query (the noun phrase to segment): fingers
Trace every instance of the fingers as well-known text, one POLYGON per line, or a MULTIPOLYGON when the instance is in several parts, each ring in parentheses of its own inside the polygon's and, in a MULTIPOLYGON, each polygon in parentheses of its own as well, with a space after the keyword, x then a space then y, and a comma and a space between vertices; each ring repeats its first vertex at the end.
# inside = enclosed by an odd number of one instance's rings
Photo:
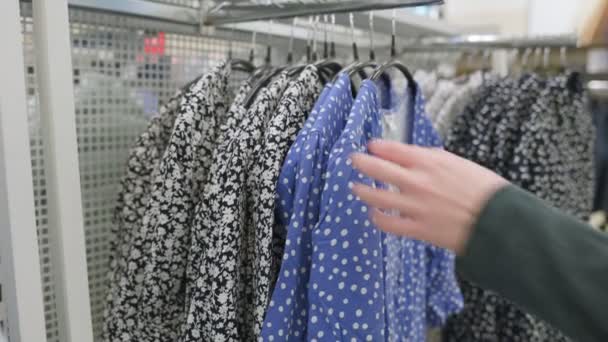
POLYGON ((425 230, 421 228, 419 224, 415 220, 408 218, 404 218, 397 216, 388 215, 383 213, 378 209, 374 209, 371 215, 372 216, 372 220, 377 227, 385 232, 401 236, 405 236, 411 238, 419 240, 428 241, 429 237, 425 230))
POLYGON ((397 164, 404 167, 411 167, 433 158, 434 150, 429 148, 424 148, 416 146, 403 144, 398 142, 385 140, 374 140, 368 144, 369 151, 374 155, 380 158, 397 164))
POLYGON ((351 159, 355 168, 374 179, 379 180, 386 183, 395 185, 401 188, 409 184, 410 175, 409 171, 394 163, 377 157, 359 153, 356 153, 351 156, 351 159))
POLYGON ((419 213, 418 204, 410 198, 399 193, 385 190, 377 189, 361 184, 355 184, 352 190, 358 197, 372 207, 380 209, 393 209, 397 210, 401 213, 415 218, 419 213))

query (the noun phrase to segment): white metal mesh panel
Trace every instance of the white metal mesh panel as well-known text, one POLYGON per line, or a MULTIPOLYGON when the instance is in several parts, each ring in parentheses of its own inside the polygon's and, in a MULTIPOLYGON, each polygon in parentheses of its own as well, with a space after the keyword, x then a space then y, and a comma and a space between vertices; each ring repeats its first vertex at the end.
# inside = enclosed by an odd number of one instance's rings
MULTIPOLYGON (((150 20, 82 10, 70 10, 70 25, 79 161, 91 307, 95 337, 100 335, 105 294, 107 288, 108 242, 117 189, 125 168, 125 162, 130 147, 163 101, 167 100, 175 91, 227 56, 231 40, 234 57, 247 58, 251 47, 248 33, 212 30, 203 37, 190 28, 150 20)), ((33 37, 33 24, 30 4, 22 4, 22 19, 30 130, 30 138, 36 214, 41 264, 47 335, 47 342, 59 342, 59 336, 49 232, 47 199, 43 147, 39 125, 40 117, 38 112, 33 37)), ((287 40, 260 34, 256 47, 256 64, 261 64, 266 50, 265 45, 271 42, 273 49, 273 61, 280 65, 285 60, 287 40)), ((195 6, 193 0, 162 0, 187 6, 195 6)), ((234 75, 231 84, 236 87, 244 75, 234 75)), ((297 56, 302 56, 303 46, 299 43, 297 56)))
MULTIPOLYGON (((108 241, 117 189, 125 168, 126 157, 130 147, 144 128, 148 119, 155 114, 160 103, 168 99, 178 89, 227 56, 229 41, 221 39, 163 31, 161 24, 139 19, 81 11, 71 11, 70 16, 79 157, 91 305, 95 334, 99 337, 105 295, 108 254, 108 241)), ((235 55, 246 57, 250 44, 235 42, 232 47, 235 55)), ((232 83, 236 85, 239 79, 235 78, 232 83)), ((260 45, 257 50, 264 50, 260 45)))
MULTIPOLYGON (((229 44, 227 40, 161 31, 163 25, 146 20, 81 11, 70 10, 70 20, 79 158, 91 305, 95 336, 99 336, 106 285, 108 254, 108 240, 117 188, 125 168, 125 161, 129 148, 145 126, 148 119, 154 115, 160 103, 168 98, 178 89, 226 56, 229 44), (164 34, 164 48, 160 42, 164 34)), ((58 312, 56 307, 49 225, 43 148, 39 122, 35 69, 35 54, 33 40, 33 24, 30 4, 22 4, 22 19, 32 167, 39 249, 40 254, 47 336, 47 342, 59 342, 58 312)), ((250 47, 249 43, 233 42, 234 56, 246 57, 250 47)), ((263 47, 259 44, 256 48, 258 57, 262 55, 263 47)), ((245 76, 231 80, 234 86, 245 76)))
POLYGON ((37 88, 35 70, 35 50, 33 42, 33 21, 31 15, 31 5, 22 3, 22 22, 25 74, 26 90, 28 110, 28 118, 30 134, 30 154, 31 158, 37 232, 39 249, 46 327, 47 342, 59 342, 58 318, 57 314, 53 268, 51 260, 51 238, 49 232, 48 211, 46 185, 46 179, 44 169, 44 161, 43 146, 40 128, 40 115, 38 111, 37 88))

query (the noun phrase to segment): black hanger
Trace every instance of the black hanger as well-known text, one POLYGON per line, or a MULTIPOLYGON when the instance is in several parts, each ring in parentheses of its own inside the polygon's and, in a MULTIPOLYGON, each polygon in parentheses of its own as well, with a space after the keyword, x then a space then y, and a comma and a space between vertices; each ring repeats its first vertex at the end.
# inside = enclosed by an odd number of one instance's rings
POLYGON ((266 55, 264 61, 267 66, 270 66, 272 63, 272 47, 269 42, 266 49, 266 55))
POLYGON ((294 18, 292 22, 289 43, 287 58, 287 65, 289 65, 293 64, 294 60, 294 52, 293 54, 294 46, 294 39, 295 29, 297 22, 298 18, 294 18))
POLYGON ((253 74, 250 79, 253 81, 257 80, 267 73, 268 72, 268 68, 266 64, 263 64, 263 65, 259 67, 255 67, 255 56, 256 40, 257 32, 253 30, 252 35, 251 46, 250 48, 248 60, 247 62, 252 65, 254 65, 255 70, 254 68, 253 74))
POLYGON ((262 88, 267 87, 274 78, 287 68, 285 67, 280 67, 274 69, 258 81, 244 102, 245 108, 249 108, 253 103, 257 95, 262 88))
MULTIPOLYGON (((359 52, 357 43, 355 38, 355 34, 354 17, 353 13, 349 13, 350 29, 351 27, 352 48, 353 62, 348 65, 342 69, 339 73, 334 76, 333 82, 337 81, 338 75, 345 73, 350 74, 350 71, 357 67, 357 66, 361 64, 359 56, 359 52)), ((365 77, 364 71, 360 71, 361 77, 365 77)), ((332 20, 336 20, 333 17, 332 20)), ((335 54, 335 51, 332 52, 335 54)))
POLYGON ((254 65, 252 60, 248 61, 243 59, 238 59, 233 58, 233 53, 232 44, 234 33, 234 27, 232 26, 230 31, 231 39, 229 43, 228 52, 228 59, 230 62, 232 70, 242 71, 248 73, 252 73, 256 68, 254 65))
POLYGON ((394 68, 400 71, 404 75, 407 80, 408 84, 408 88, 412 97, 415 98, 417 90, 416 83, 414 78, 407 67, 403 63, 396 59, 394 59, 378 67, 374 72, 370 78, 373 82, 379 81, 381 77, 385 74, 388 69, 394 68))
POLYGON ((342 71, 346 73, 351 77, 355 76, 357 73, 362 79, 366 79, 368 75, 366 74, 365 73, 365 69, 374 69, 374 70, 379 67, 378 63, 372 60, 365 62, 360 62, 356 64, 351 66, 349 70, 348 68, 342 71))
MULTIPOLYGON (((231 68, 234 70, 240 71, 248 73, 252 73, 255 71, 256 67, 248 61, 240 59, 229 59, 230 65, 231 63, 231 68)), ((197 77, 191 81, 181 88, 181 91, 186 91, 202 77, 202 75, 197 77)), ((229 52, 229 56, 230 58, 230 54, 229 52)))
MULTIPOLYGON (((324 35, 324 44, 323 59, 319 60, 318 58, 317 45, 317 34, 318 28, 319 16, 316 16, 313 22, 313 36, 312 61, 314 62, 314 66, 318 69, 320 77, 323 83, 327 83, 327 81, 331 79, 342 69, 342 65, 336 60, 328 60, 329 52, 329 47, 327 31, 327 25, 325 26, 324 35)), ((326 25, 327 23, 327 15, 324 18, 326 25)))
POLYGON ((394 68, 400 71, 404 75, 407 80, 408 84, 408 88, 412 97, 415 98, 417 90, 416 83, 412 75, 407 67, 398 60, 392 60, 382 65, 376 69, 370 78, 373 82, 379 81, 382 76, 383 76, 388 69, 394 68))
POLYGON ((246 60, 240 59, 230 59, 230 63, 233 70, 241 71, 244 72, 248 73, 252 73, 254 72, 256 68, 253 64, 246 60))
POLYGON ((325 47, 324 56, 325 60, 317 66, 322 70, 328 70, 330 78, 334 78, 343 68, 343 65, 336 59, 335 42, 335 37, 333 33, 335 30, 335 15, 332 14, 332 35, 331 39, 330 48, 327 52, 328 47, 327 34, 327 16, 325 16, 325 36, 324 49, 325 47))
POLYGON ((324 15, 324 42, 323 59, 328 59, 329 57, 329 51, 328 32, 328 28, 327 30, 328 24, 328 16, 326 15, 324 15))
POLYGON ((246 108, 249 108, 253 103, 257 95, 262 88, 267 87, 274 78, 282 72, 289 69, 287 66, 283 66, 276 68, 271 65, 272 62, 271 57, 272 52, 271 43, 271 37, 269 32, 268 37, 268 42, 265 59, 264 68, 265 73, 261 76, 258 82, 253 86, 252 90, 244 102, 246 108))
POLYGON ((370 44, 369 59, 367 62, 358 62, 358 51, 357 45, 355 41, 354 34, 354 23, 351 22, 351 28, 353 31, 353 53, 356 57, 355 62, 348 66, 346 69, 342 70, 343 73, 347 73, 351 79, 351 85, 352 93, 353 97, 356 97, 357 90, 352 80, 353 76, 357 75, 363 80, 367 78, 368 76, 364 70, 371 68, 375 69, 379 66, 375 61, 376 57, 374 45, 374 15, 372 10, 369 15, 370 44))
POLYGON ((335 36, 336 27, 335 18, 335 14, 331 14, 331 21, 332 31, 331 36, 332 36, 331 40, 330 45, 329 57, 332 59, 336 59, 335 36))
POLYGON ((336 76, 344 67, 337 61, 328 60, 326 61, 322 61, 315 64, 316 66, 323 84, 325 84, 331 80, 336 77, 336 76))
POLYGON ((379 81, 382 76, 385 75, 386 71, 392 68, 399 70, 404 75, 407 80, 408 84, 408 88, 413 99, 416 97, 417 89, 416 83, 412 75, 407 67, 397 59, 396 40, 396 12, 394 9, 392 13, 392 19, 391 50, 391 60, 377 68, 369 79, 375 82, 379 81))
MULTIPOLYGON (((289 43, 289 51, 287 55, 287 65, 291 66, 286 69, 289 77, 294 77, 303 71, 307 65, 303 64, 293 65, 294 61, 294 52, 293 54, 294 46, 294 33, 297 22, 297 18, 294 18, 292 23, 291 32, 289 43)), ((309 45, 309 41, 307 39, 307 54, 311 52, 308 52, 309 45)))

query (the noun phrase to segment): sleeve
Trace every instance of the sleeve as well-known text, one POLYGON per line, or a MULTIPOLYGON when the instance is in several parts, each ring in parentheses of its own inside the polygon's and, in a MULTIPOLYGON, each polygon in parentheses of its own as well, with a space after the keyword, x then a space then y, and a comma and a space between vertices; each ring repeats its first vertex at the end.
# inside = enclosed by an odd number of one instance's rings
POLYGON ((477 221, 465 255, 458 260, 458 267, 465 277, 484 287, 495 291, 555 326, 571 337, 581 341, 600 341, 608 339, 608 327, 605 323, 605 315, 608 304, 608 236, 594 230, 586 224, 560 212, 528 193, 514 186, 507 186, 496 193, 482 211, 477 221))

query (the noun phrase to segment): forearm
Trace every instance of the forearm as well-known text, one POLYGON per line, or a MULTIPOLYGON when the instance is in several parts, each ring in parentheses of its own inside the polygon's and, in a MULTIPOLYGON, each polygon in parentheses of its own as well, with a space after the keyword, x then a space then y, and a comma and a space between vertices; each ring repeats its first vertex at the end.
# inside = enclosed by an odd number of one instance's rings
POLYGON ((535 197, 513 186, 508 186, 497 192, 483 210, 478 220, 464 256, 458 259, 458 267, 465 277, 483 287, 497 292, 553 325, 578 341, 600 341, 608 339, 608 328, 603 319, 608 307, 608 237, 593 230, 587 225, 551 208, 535 197))

